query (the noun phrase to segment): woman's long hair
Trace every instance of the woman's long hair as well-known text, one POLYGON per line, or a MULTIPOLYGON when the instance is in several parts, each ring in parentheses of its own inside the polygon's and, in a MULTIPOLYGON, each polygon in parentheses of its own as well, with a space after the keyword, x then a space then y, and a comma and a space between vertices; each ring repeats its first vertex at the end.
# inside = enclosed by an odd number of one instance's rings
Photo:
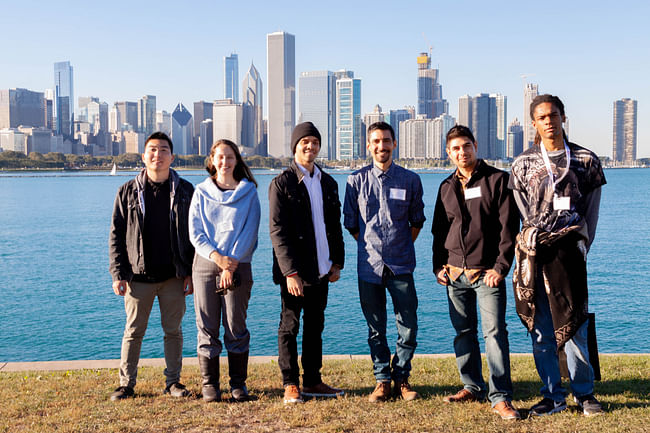
POLYGON ((230 147, 233 151, 236 157, 236 165, 233 171, 233 176, 235 180, 240 181, 244 178, 253 183, 257 187, 258 185, 250 169, 244 161, 240 153, 237 145, 232 141, 225 139, 219 139, 211 146, 210 154, 206 162, 206 170, 210 175, 210 176, 216 180, 216 168, 213 163, 213 160, 216 150, 219 145, 225 145, 230 147))

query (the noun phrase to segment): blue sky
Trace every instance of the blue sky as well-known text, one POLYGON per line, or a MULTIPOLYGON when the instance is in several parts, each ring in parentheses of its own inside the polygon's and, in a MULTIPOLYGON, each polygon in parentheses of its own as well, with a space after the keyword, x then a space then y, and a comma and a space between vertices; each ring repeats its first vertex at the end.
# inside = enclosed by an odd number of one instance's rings
POLYGON ((647 20, 650 4, 636 1, 472 1, 330 1, 326 2, 246 1, 113 1, 100 4, 86 1, 35 2, 5 0, 0 7, 3 23, 0 44, 0 88, 23 87, 40 91, 53 86, 53 62, 70 60, 74 68, 75 96, 96 96, 109 103, 119 100, 136 100, 144 94, 156 95, 158 108, 170 111, 180 101, 190 109, 193 101, 223 98, 223 57, 235 51, 239 56, 240 82, 252 61, 262 75, 266 93, 266 33, 283 30, 296 35, 296 71, 349 69, 362 79, 362 109, 365 114, 377 103, 385 110, 416 104, 416 55, 432 46, 433 63, 439 68, 444 97, 450 101, 450 114, 456 117, 459 96, 484 92, 505 94, 508 98, 508 122, 523 115, 522 73, 530 75, 529 81, 539 83, 540 91, 557 94, 566 104, 571 140, 611 157, 613 101, 627 96, 638 100, 638 157, 650 157, 650 80, 650 33, 647 20))

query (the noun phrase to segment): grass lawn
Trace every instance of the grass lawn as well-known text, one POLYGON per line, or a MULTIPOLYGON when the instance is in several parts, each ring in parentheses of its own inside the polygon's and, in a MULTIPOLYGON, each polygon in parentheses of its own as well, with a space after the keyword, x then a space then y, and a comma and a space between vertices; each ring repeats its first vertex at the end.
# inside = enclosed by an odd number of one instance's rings
MULTIPOLYGON (((329 400, 311 400, 301 405, 283 405, 279 371, 276 363, 250 365, 248 388, 259 399, 246 403, 204 403, 200 396, 200 376, 197 366, 184 367, 182 381, 192 392, 191 398, 177 399, 163 395, 164 379, 161 368, 144 367, 139 370, 136 398, 112 403, 108 397, 117 385, 117 371, 113 369, 60 371, 0 372, 2 395, 0 407, 0 432, 237 432, 353 432, 580 432, 650 432, 650 357, 639 355, 601 355, 602 382, 596 383, 596 394, 607 411, 604 415, 586 418, 570 400, 568 411, 547 417, 517 421, 503 421, 492 412, 489 403, 444 404, 443 397, 458 390, 461 386, 453 358, 415 358, 410 382, 423 398, 412 402, 394 401, 377 404, 368 403, 367 396, 374 386, 370 360, 325 361, 322 378, 328 383, 346 390, 346 397, 329 400)), ((511 361, 514 386, 514 404, 526 418, 530 406, 538 401, 540 384, 531 356, 514 356, 511 361)), ((227 391, 226 367, 222 365, 222 390, 227 391)))

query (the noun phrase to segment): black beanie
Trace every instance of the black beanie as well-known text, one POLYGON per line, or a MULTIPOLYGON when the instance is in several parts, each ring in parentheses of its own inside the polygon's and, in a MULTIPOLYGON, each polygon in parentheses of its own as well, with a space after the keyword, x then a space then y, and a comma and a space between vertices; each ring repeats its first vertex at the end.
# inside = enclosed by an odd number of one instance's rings
POLYGON ((291 146, 292 154, 295 154, 296 147, 298 142, 303 138, 309 136, 313 136, 319 139, 319 143, 321 140, 321 136, 318 130, 312 122, 304 122, 295 126, 292 133, 291 138, 291 146))

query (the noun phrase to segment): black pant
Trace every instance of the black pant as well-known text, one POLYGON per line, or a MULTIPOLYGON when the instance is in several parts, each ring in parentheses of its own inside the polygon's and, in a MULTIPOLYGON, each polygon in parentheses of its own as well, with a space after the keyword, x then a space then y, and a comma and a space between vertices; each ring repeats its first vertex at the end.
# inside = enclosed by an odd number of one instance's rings
POLYGON ((299 330, 301 309, 303 312, 303 324, 302 347, 303 386, 308 387, 321 383, 320 370, 322 366, 322 332, 324 328, 324 313, 327 304, 328 288, 328 280, 326 276, 314 285, 304 285, 304 297, 292 296, 287 289, 286 280, 281 283, 282 310, 278 332, 278 363, 282 373, 284 387, 291 384, 299 386, 299 372, 297 346, 297 337, 299 330))

